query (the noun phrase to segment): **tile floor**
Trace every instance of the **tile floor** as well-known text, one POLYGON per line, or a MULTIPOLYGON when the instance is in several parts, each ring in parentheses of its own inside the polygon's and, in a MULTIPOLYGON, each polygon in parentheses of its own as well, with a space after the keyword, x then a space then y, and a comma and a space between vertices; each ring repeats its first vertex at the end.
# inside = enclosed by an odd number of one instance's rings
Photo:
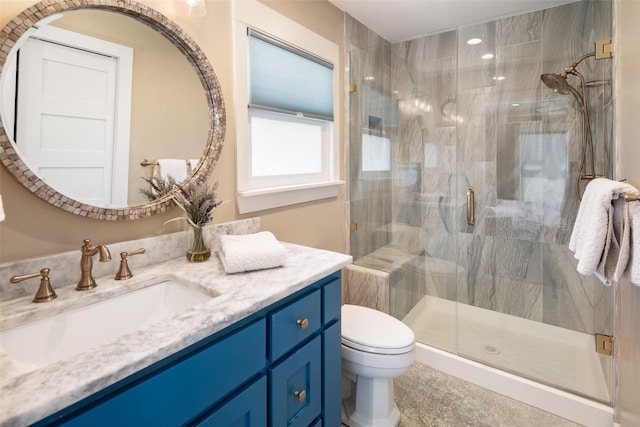
POLYGON ((465 426, 492 427, 576 427, 581 425, 488 390, 455 377, 443 373, 420 363, 416 363, 407 373, 396 379, 394 384, 397 404, 401 415, 400 427, 461 427, 465 426))
POLYGON ((576 427, 580 425, 533 407, 449 375, 442 373, 422 364, 415 363, 413 367, 404 375, 395 380, 395 395, 401 414, 400 427, 569 427, 576 427))

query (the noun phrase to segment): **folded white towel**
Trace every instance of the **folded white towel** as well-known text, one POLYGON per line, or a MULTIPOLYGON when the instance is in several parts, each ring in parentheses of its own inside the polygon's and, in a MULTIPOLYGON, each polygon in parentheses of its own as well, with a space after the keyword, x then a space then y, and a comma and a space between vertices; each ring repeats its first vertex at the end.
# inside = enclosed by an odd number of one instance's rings
POLYGON ((279 267, 285 264, 287 252, 285 247, 277 241, 274 235, 270 232, 266 231, 252 234, 238 235, 219 235, 220 248, 218 253, 226 273, 230 274, 234 273, 279 267))
POLYGON ((636 285, 640 285, 640 202, 629 202, 625 204, 624 213, 624 224, 621 241, 620 253, 614 276, 614 280, 618 281, 625 273, 629 273, 629 278, 632 283, 636 285))
MULTIPOLYGON (((611 247, 611 239, 616 231, 614 227, 614 210, 612 201, 618 199, 620 193, 625 192, 634 194, 638 191, 632 185, 603 178, 598 178, 590 182, 586 188, 578 212, 569 244, 569 249, 575 252, 574 256, 578 261, 577 270, 580 274, 587 275, 597 273, 604 276, 608 271, 612 276, 618 261, 608 254, 611 247)), ((606 277, 608 281, 614 277, 606 277)))
POLYGON ((160 177, 166 180, 169 175, 173 177, 177 183, 184 181, 188 175, 187 161, 183 159, 158 159, 158 163, 160 168, 160 177))

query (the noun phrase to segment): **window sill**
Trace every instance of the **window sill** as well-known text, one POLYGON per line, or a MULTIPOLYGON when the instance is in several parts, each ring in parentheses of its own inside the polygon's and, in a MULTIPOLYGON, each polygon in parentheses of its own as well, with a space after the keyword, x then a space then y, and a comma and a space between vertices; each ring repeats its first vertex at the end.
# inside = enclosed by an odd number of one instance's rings
POLYGON ((257 190, 241 191, 237 193, 237 204, 239 213, 242 214, 301 203, 330 198, 338 196, 340 186, 344 185, 344 181, 332 181, 318 184, 309 184, 269 188, 257 190))

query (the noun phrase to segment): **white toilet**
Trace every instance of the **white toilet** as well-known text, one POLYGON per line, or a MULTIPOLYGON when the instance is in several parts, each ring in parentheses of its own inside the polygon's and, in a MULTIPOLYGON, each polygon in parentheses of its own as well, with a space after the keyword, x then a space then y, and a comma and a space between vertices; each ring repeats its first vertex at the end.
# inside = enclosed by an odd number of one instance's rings
POLYGON ((411 329, 400 321, 380 311, 355 305, 342 305, 342 313, 342 422, 351 427, 394 427, 399 424, 400 414, 394 400, 393 379, 407 371, 415 360, 415 338, 411 329))

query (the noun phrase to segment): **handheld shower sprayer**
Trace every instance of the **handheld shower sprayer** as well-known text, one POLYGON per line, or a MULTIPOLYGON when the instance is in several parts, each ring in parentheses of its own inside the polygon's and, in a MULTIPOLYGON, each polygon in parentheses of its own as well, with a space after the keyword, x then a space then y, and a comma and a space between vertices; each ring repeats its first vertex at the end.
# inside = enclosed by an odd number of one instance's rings
POLYGON ((558 74, 547 73, 540 76, 543 83, 555 92, 565 95, 572 94, 578 103, 582 113, 583 124, 582 157, 579 171, 576 182, 576 194, 581 200, 580 181, 584 179, 589 180, 597 178, 595 170, 595 163, 593 141, 590 126, 590 117, 588 105, 586 98, 586 88, 597 86, 607 83, 603 81, 594 81, 586 82, 583 74, 577 70, 577 66, 583 61, 591 57, 597 57, 596 52, 591 52, 581 56, 570 65, 566 67, 562 73, 558 74), (567 78, 569 74, 577 77, 580 81, 580 91, 570 84, 567 78), (588 153, 590 171, 585 171, 587 160, 587 151, 588 153))

